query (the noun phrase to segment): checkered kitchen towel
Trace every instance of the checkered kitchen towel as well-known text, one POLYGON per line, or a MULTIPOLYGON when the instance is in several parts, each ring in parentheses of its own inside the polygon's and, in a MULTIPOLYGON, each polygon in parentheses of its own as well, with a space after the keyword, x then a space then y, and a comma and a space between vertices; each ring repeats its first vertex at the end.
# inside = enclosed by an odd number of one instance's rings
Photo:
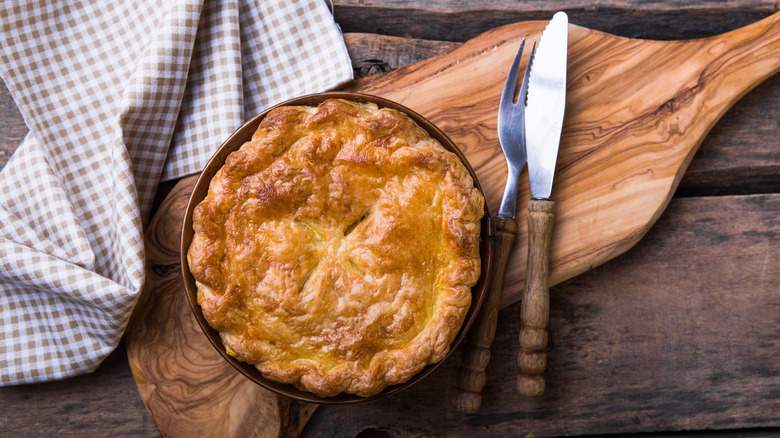
POLYGON ((36 0, 23 2, 5 1, 0 8, 0 73, 31 130, 0 174, 0 385, 52 380, 91 371, 117 346, 145 280, 142 224, 146 223, 158 182, 199 171, 218 145, 250 116, 279 101, 298 95, 330 89, 352 78, 352 70, 341 35, 324 0, 92 0, 55 2, 36 0))

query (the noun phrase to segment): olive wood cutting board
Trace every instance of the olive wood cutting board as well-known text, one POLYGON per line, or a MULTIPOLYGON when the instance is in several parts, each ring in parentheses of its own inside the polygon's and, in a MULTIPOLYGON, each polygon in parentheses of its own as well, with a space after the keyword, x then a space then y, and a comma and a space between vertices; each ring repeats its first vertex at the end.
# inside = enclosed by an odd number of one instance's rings
MULTIPOLYGON (((780 71, 780 12, 739 30, 704 39, 681 41, 653 41, 622 38, 570 24, 567 104, 552 196, 557 207, 550 259, 550 285, 557 284, 621 254, 638 242, 665 209, 694 153, 713 125, 737 100, 763 80, 780 71)), ((128 357, 139 392, 159 430, 166 436, 296 436, 317 407, 274 396, 238 373, 220 357, 200 331, 187 303, 179 267, 179 240, 182 218, 195 178, 183 178, 164 201, 146 231, 148 279, 126 335, 128 357)), ((522 38, 537 39, 547 22, 522 22, 501 27, 479 36, 446 53, 388 73, 351 82, 345 89, 390 98, 424 115, 444 130, 467 156, 485 190, 488 206, 495 213, 505 183, 506 167, 495 130, 498 102, 509 67, 522 38)), ((518 235, 505 275, 502 307, 517 301, 522 290, 526 255, 525 208, 518 208, 518 235)), ((524 207, 530 197, 526 171, 522 172, 518 205, 524 207)))

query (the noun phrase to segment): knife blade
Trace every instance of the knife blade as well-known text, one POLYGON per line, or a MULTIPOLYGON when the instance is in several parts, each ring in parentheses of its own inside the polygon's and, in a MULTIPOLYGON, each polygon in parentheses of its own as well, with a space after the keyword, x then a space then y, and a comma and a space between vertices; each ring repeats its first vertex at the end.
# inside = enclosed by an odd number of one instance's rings
POLYGON ((542 34, 529 78, 526 115, 526 153, 528 161, 531 193, 534 198, 545 199, 550 197, 565 108, 568 28, 568 16, 563 12, 557 12, 542 34))
POLYGON ((550 199, 565 109, 567 56, 568 46, 568 16, 563 12, 557 12, 542 33, 529 77, 526 116, 526 152, 532 199, 528 202, 528 252, 525 283, 521 303, 521 316, 522 326, 519 337, 517 389, 522 395, 541 396, 545 389, 544 372, 546 368, 547 328, 549 317, 549 291, 548 286, 549 256, 554 218, 555 202, 550 199))

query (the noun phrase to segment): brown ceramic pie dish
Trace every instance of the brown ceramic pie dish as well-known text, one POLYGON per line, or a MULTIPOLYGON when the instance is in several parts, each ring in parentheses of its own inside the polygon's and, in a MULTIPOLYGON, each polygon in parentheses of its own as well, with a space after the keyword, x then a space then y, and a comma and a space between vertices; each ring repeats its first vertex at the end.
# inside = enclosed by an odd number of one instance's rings
MULTIPOLYGON (((217 150, 205 167, 197 181, 189 200, 185 214, 182 232, 181 261, 186 292, 195 316, 204 333, 220 355, 237 370, 248 378, 265 388, 280 394, 302 401, 327 404, 344 404, 372 400, 391 394, 407 387, 418 381, 434 370, 443 360, 427 366, 404 383, 388 386, 377 394, 367 397, 344 393, 329 397, 321 397, 309 392, 301 390, 290 384, 281 383, 265 378, 255 366, 239 360, 227 353, 219 332, 207 322, 197 298, 198 290, 187 259, 187 254, 194 236, 193 223, 193 210, 206 196, 212 179, 223 166, 229 154, 237 150, 252 137, 263 119, 275 108, 281 106, 310 106, 315 107, 327 99, 337 98, 360 103, 372 103, 381 108, 395 109, 407 115, 445 148, 455 154, 460 160, 472 178, 475 187, 484 197, 484 193, 472 168, 465 157, 443 132, 419 114, 399 104, 380 97, 353 93, 330 92, 303 96, 281 103, 252 118, 229 137, 217 150)), ((488 276, 492 259, 492 244, 489 236, 488 211, 486 205, 481 222, 480 248, 481 270, 478 282, 471 289, 472 299, 461 328, 450 345, 449 355, 462 340, 474 321, 483 302, 488 287, 488 276)))

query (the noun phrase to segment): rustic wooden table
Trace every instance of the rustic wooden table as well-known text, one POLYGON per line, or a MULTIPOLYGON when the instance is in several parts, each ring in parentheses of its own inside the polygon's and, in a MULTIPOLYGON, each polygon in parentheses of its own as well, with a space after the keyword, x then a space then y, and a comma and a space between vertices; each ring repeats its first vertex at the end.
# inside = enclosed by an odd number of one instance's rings
MULTIPOLYGON (((716 125, 701 145, 667 210, 640 243, 620 257, 551 289, 551 350, 549 357, 547 394, 539 399, 522 399, 514 394, 514 345, 519 329, 518 304, 501 311, 481 414, 470 416, 459 415, 436 388, 454 384, 457 357, 409 390, 380 401, 347 407, 320 407, 304 431, 303 436, 541 436, 627 434, 694 436, 780 436, 780 139, 780 75, 773 76, 740 100, 716 125)), ((722 0, 650 2, 639 0, 598 0, 565 2, 493 0, 486 2, 459 0, 333 0, 335 16, 344 32, 358 76, 378 74, 443 52, 482 32, 506 23, 549 18, 558 7, 568 11, 571 23, 623 36, 653 39, 684 39, 715 35, 757 21, 780 9, 776 0, 722 0)), ((52 383, 0 388, 0 436, 73 436, 160 435, 139 397, 123 344, 92 374, 52 383)), ((5 164, 28 130, 4 85, 0 89, 0 166, 5 164)), ((161 195, 172 186, 164 183, 161 195)))

